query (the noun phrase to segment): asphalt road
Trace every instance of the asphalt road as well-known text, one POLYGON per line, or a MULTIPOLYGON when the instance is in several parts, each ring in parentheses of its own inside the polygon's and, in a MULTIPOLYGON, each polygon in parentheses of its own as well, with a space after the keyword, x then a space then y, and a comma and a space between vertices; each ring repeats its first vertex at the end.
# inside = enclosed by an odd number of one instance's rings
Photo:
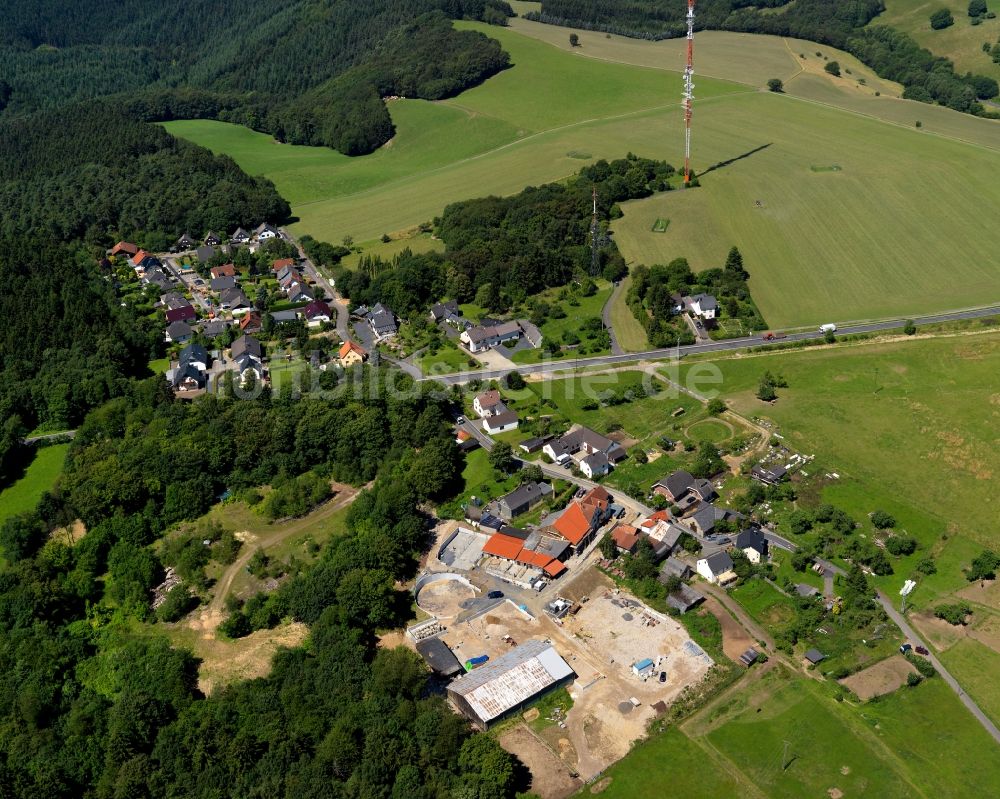
MULTIPOLYGON (((904 617, 895 607, 890 599, 882 591, 878 591, 876 598, 888 616, 900 629, 913 646, 923 646, 930 653, 925 657, 930 661, 946 684, 954 691, 960 700, 989 734, 1000 744, 1000 730, 968 695, 957 681, 947 670, 926 643, 909 624, 904 617)), ((798 547, 793 543, 774 533, 765 533, 765 538, 773 545, 793 553, 798 547)), ((828 574, 846 575, 846 571, 830 562, 817 558, 816 562, 823 565, 828 574)))
MULTIPOLYGON (((629 362, 673 359, 695 354, 736 351, 765 345, 760 336, 754 336, 685 346, 650 350, 642 352, 571 359, 567 358, 535 364, 520 365, 500 370, 475 370, 447 375, 418 378, 422 380, 432 380, 449 385, 476 379, 488 380, 501 378, 513 370, 523 374, 536 373, 548 373, 578 368, 611 366, 629 362)), ((981 318, 1000 314, 1000 305, 985 308, 953 312, 917 318, 913 320, 916 326, 981 318)), ((902 319, 883 321, 838 327, 837 336, 880 332, 900 328, 903 323, 902 319)), ((785 343, 822 339, 824 334, 815 330, 788 333, 780 342, 785 343)))

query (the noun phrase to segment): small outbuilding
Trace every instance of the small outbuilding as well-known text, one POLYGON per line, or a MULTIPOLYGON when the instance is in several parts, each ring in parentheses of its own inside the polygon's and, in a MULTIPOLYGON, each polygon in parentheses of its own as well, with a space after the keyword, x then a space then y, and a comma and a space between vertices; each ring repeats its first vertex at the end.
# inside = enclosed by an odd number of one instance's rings
POLYGON ((416 642, 416 650, 435 674, 445 677, 451 677, 464 672, 464 668, 447 645, 439 638, 433 637, 416 642))
POLYGON ((811 648, 805 652, 804 657, 805 661, 810 665, 816 665, 824 660, 827 657, 816 648, 811 648))

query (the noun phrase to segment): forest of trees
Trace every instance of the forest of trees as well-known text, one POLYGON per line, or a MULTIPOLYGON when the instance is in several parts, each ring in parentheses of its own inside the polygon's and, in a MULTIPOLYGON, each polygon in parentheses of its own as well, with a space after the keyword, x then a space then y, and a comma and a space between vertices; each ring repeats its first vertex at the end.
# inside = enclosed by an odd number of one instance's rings
POLYGON ((0 796, 59 797, 347 797, 503 799, 514 795, 515 763, 491 737, 470 734, 467 723, 427 689, 428 671, 412 651, 377 649, 375 625, 398 625, 410 602, 397 596, 393 581, 411 578, 427 541, 428 524, 419 504, 452 486, 462 463, 447 426, 445 400, 409 384, 389 392, 384 381, 410 379, 370 368, 346 377, 340 394, 294 401, 280 394, 247 401, 208 396, 191 403, 175 401, 160 377, 134 383, 131 392, 90 413, 70 450, 65 475, 34 512, 7 520, 0 528, 0 549, 7 562, 0 578, 0 796), (310 624, 309 646, 280 652, 269 676, 202 695, 197 686, 198 660, 152 633, 135 634, 130 618, 149 619, 149 591, 164 575, 154 543, 172 522, 201 515, 224 485, 236 492, 306 470, 359 484, 376 481, 356 499, 347 519, 348 532, 312 567, 283 584, 282 613, 310 624), (50 529, 80 516, 89 531, 74 547, 48 535, 50 529), (376 383, 355 392, 354 380, 376 383))
POLYGON ((117 3, 106 0, 86 0, 72 4, 16 0, 7 14, 8 25, 0 33, 0 71, 7 87, 0 99, 0 115, 12 116, 92 98, 115 95, 115 105, 142 109, 141 119, 156 121, 185 117, 219 118, 243 124, 292 142, 330 146, 352 155, 370 152, 392 137, 392 124, 381 98, 395 94, 436 100, 456 93, 509 66, 509 59, 496 42, 475 32, 453 30, 450 19, 465 17, 503 22, 512 12, 505 0, 270 0, 218 3, 211 0, 166 4, 145 0, 117 3))
MULTIPOLYGON (((356 270, 333 268, 338 287, 356 304, 386 303, 404 317, 445 296, 463 302, 475 301, 492 312, 500 313, 547 287, 562 286, 591 270, 592 189, 598 189, 598 217, 602 224, 600 247, 601 267, 605 277, 614 281, 626 273, 624 263, 605 227, 620 202, 644 197, 669 188, 668 180, 676 171, 668 163, 632 156, 610 162, 602 160, 582 169, 573 181, 527 188, 514 196, 481 198, 450 204, 436 222, 437 235, 447 245, 444 253, 414 254, 407 251, 389 261, 367 257, 356 270)), ((331 259, 335 254, 333 248, 326 250, 331 259)))
MULTIPOLYGON (((883 25, 868 26, 885 8, 883 0, 793 0, 767 0, 763 3, 746 0, 710 0, 699 5, 695 28, 768 34, 807 39, 848 51, 872 68, 882 77, 903 83, 908 99, 942 104, 959 111, 982 115, 991 115, 978 100, 997 96, 997 82, 970 73, 964 76, 956 74, 951 60, 933 55, 904 33, 883 25)), ((665 3, 658 0, 544 0, 541 11, 525 15, 547 23, 607 31, 628 36, 655 39, 676 38, 686 34, 686 3, 680 0, 665 3)))
POLYGON ((254 226, 262 221, 281 222, 289 216, 289 206, 267 179, 249 177, 229 158, 171 137, 162 128, 135 120, 109 103, 95 102, 0 121, 0 234, 29 234, 40 241, 83 241, 107 247, 121 236, 154 249, 166 249, 183 231, 231 230, 238 226, 254 226))

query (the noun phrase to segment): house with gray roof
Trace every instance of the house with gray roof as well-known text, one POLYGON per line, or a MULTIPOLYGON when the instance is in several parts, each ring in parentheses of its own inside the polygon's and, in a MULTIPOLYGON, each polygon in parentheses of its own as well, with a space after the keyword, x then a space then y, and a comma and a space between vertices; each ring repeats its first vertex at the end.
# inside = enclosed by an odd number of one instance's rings
POLYGON ((716 498, 717 494, 710 481, 702 478, 696 478, 685 470, 679 470, 656 482, 652 487, 653 493, 664 497, 670 502, 683 508, 690 507, 700 501, 710 502, 716 498))
POLYGON ((719 551, 698 560, 696 566, 697 573, 710 583, 724 585, 736 580, 737 576, 733 571, 733 561, 727 551, 719 551))
POLYGON ((615 463, 627 457, 627 453, 620 444, 588 428, 580 426, 572 429, 560 438, 549 441, 543 446, 543 452, 558 463, 564 463, 575 454, 582 452, 584 456, 600 453, 604 453, 610 463, 615 463))
POLYGON ((397 334, 398 328, 395 315, 385 306, 381 303, 377 303, 367 314, 367 321, 373 332, 377 341, 392 337, 397 334))
POLYGON ((193 330, 190 325, 183 321, 176 321, 171 323, 166 327, 165 336, 166 341, 172 343, 183 343, 189 340, 193 337, 193 330))
POLYGON ((489 508, 507 522, 519 515, 525 513, 552 494, 552 485, 542 482, 527 482, 490 504, 489 508))

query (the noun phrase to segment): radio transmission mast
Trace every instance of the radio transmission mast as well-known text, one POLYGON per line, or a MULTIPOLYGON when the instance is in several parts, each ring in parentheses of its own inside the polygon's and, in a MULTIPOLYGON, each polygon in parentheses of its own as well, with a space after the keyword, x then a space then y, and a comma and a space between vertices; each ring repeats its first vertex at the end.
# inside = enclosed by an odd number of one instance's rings
POLYGON ((599 247, 600 231, 597 210, 597 189, 595 184, 592 191, 593 205, 593 211, 591 229, 591 275, 596 276, 600 271, 600 260, 599 247))
POLYGON ((684 90, 683 94, 684 102, 685 134, 685 155, 684 182, 685 188, 691 181, 690 157, 692 108, 694 84, 693 78, 694 13, 695 0, 688 0, 687 17, 687 59, 684 74, 684 90))

